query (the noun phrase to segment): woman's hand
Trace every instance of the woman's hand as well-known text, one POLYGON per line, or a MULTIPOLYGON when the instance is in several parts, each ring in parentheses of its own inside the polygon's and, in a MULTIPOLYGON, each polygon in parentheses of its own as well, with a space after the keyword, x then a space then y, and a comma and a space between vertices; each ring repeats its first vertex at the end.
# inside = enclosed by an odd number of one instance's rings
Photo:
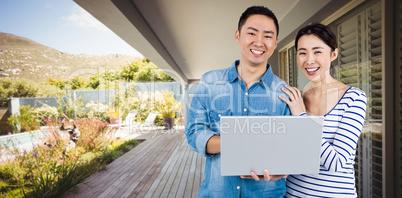
POLYGON ((285 84, 286 89, 284 88, 280 89, 284 92, 289 96, 289 99, 286 98, 282 96, 280 96, 278 97, 286 103, 287 103, 290 109, 292 115, 297 115, 297 116, 304 112, 306 112, 306 110, 301 93, 301 91, 294 87, 293 87, 286 85, 285 84))
POLYGON ((269 175, 269 173, 267 169, 264 169, 264 175, 262 176, 257 175, 254 171, 251 171, 250 176, 239 176, 243 179, 254 179, 256 181, 264 180, 267 181, 274 181, 278 180, 282 178, 286 178, 288 176, 286 175, 269 175))

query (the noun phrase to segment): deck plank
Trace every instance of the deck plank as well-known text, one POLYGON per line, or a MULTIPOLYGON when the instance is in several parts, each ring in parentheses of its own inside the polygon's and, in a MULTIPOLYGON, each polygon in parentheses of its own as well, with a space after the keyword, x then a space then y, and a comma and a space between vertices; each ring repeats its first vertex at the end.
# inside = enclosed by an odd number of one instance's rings
POLYGON ((177 193, 176 196, 178 198, 184 197, 185 192, 186 188, 186 186, 189 176, 190 172, 190 168, 193 156, 194 154, 195 156, 195 152, 189 150, 188 155, 186 161, 185 168, 183 170, 183 175, 179 185, 179 188, 177 193))
MULTIPOLYGON (((187 146, 184 141, 183 141, 179 147, 179 152, 180 154, 178 159, 171 173, 163 190, 160 197, 165 198, 163 197, 168 197, 171 190, 172 192, 173 188, 173 185, 175 182, 176 177, 181 176, 182 171, 179 169, 182 163, 183 163, 184 157, 186 153, 185 151, 188 150, 183 146, 187 146)), ((180 178, 181 177, 177 178, 180 179, 180 178)))
POLYGON ((171 156, 172 154, 170 146, 176 146, 174 145, 181 141, 174 141, 162 152, 158 153, 159 157, 154 158, 150 157, 150 159, 155 161, 155 162, 149 169, 149 171, 145 171, 142 178, 133 178, 127 183, 129 184, 133 183, 129 188, 134 190, 126 190, 123 197, 137 197, 141 191, 148 191, 149 188, 152 183, 158 175, 162 169, 171 156), (136 185, 134 184, 137 183, 136 185))
MULTIPOLYGON (((136 147, 136 153, 138 153, 135 158, 136 159, 132 159, 134 155, 131 154, 132 150, 119 158, 112 163, 108 165, 106 170, 104 171, 98 172, 98 177, 91 177, 86 180, 85 183, 91 183, 91 186, 95 186, 99 188, 103 188, 108 183, 97 178, 101 177, 105 177, 109 178, 110 181, 112 181, 119 177, 119 172, 126 171, 131 167, 125 166, 127 167, 121 167, 121 164, 127 164, 131 159, 133 163, 134 163, 141 160, 148 152, 152 151, 153 150, 149 148, 152 147, 152 143, 156 144, 160 142, 162 140, 160 139, 155 139, 154 142, 150 141, 145 141, 136 147)), ((88 192, 91 193, 91 191, 88 192)))
POLYGON ((177 162, 180 158, 179 157, 179 147, 176 147, 176 151, 175 149, 176 154, 171 156, 173 157, 171 159, 165 166, 169 167, 165 170, 167 171, 162 171, 160 175, 161 175, 158 185, 156 189, 149 190, 148 193, 152 193, 152 197, 161 197, 162 195, 162 191, 164 190, 167 183, 171 174, 172 174, 174 168, 177 162))
POLYGON ((193 188, 192 193, 192 197, 197 198, 198 190, 201 183, 201 172, 202 164, 201 160, 203 159, 201 155, 197 155, 196 165, 195 172, 193 188))
POLYGON ((202 181, 205 163, 205 159, 202 155, 190 150, 188 146, 183 129, 177 129, 169 131, 149 131, 137 137, 136 139, 146 140, 107 166, 106 170, 101 171, 88 178, 83 182, 77 185, 60 197, 153 197, 189 197, 196 195, 201 181, 202 181))
POLYGON ((140 144, 147 143, 140 147, 137 155, 136 151, 136 155, 132 155, 130 151, 121 157, 124 157, 118 159, 112 163, 107 167, 107 171, 104 172, 108 173, 102 177, 104 178, 108 178, 108 180, 101 180, 95 177, 92 179, 95 181, 88 181, 94 188, 85 195, 90 196, 95 196, 97 197, 104 193, 106 188, 107 189, 115 182, 123 177, 128 175, 124 176, 126 173, 131 172, 130 169, 134 168, 133 174, 138 172, 136 170, 143 166, 140 165, 147 160, 147 155, 152 156, 153 151, 154 152, 158 150, 153 149, 155 145, 160 144, 163 146, 168 143, 163 141, 163 138, 158 138, 159 136, 154 139, 150 137, 144 142, 140 144), (137 166, 132 166, 134 164, 137 166))
MULTIPOLYGON (((137 166, 132 169, 127 170, 131 172, 130 177, 126 177, 122 178, 120 182, 113 186, 109 187, 110 191, 111 192, 104 192, 106 198, 107 197, 114 196, 119 197, 123 197, 128 196, 127 194, 131 193, 137 186, 146 175, 148 173, 149 173, 152 168, 158 160, 155 159, 157 159, 161 156, 163 156, 164 152, 163 150, 165 149, 169 151, 170 147, 174 146, 175 141, 171 140, 165 143, 168 143, 166 144, 158 146, 163 149, 153 149, 158 152, 155 152, 149 153, 149 155, 143 158, 142 162, 137 166), (120 189, 125 189, 125 196, 121 195, 118 195, 124 192, 120 189)), ((172 153, 167 153, 170 154, 172 153)))
MULTIPOLYGON (((188 149, 183 149, 184 154, 181 161, 180 167, 178 167, 178 171, 176 174, 172 183, 172 185, 168 195, 168 197, 175 197, 179 190, 179 186, 181 181, 184 179, 183 174, 184 174, 184 170, 188 157, 189 153, 191 152, 193 152, 188 149)), ((187 147, 187 145, 185 144, 183 144, 182 147, 187 147)))
POLYGON ((194 156, 193 154, 190 165, 189 176, 187 180, 186 187, 184 195, 184 197, 191 197, 192 195, 193 186, 195 173, 196 165, 197 154, 195 154, 194 156))

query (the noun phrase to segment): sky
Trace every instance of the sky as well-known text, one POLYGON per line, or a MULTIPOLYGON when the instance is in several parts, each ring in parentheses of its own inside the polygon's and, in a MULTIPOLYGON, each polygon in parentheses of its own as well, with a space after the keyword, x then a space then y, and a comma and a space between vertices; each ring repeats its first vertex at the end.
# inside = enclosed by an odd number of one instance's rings
POLYGON ((111 54, 123 54, 138 57, 144 57, 104 25, 83 9, 72 0, 0 0, 0 32, 8 33, 13 35, 25 37, 39 43, 63 52, 74 54, 104 55, 111 54))

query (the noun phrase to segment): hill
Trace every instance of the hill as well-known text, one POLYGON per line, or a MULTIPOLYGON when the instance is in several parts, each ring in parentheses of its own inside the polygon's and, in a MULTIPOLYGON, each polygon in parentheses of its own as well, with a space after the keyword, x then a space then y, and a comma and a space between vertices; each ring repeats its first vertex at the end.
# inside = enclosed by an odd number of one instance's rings
POLYGON ((59 79, 67 79, 76 76, 87 76, 95 74, 99 71, 112 70, 121 70, 121 65, 127 65, 136 59, 136 57, 114 54, 116 55, 105 55, 101 56, 80 54, 80 55, 71 54, 59 51, 55 49, 48 47, 26 38, 10 34, 0 32, 0 77, 17 78, 24 78, 39 82, 45 81, 50 78, 59 79))

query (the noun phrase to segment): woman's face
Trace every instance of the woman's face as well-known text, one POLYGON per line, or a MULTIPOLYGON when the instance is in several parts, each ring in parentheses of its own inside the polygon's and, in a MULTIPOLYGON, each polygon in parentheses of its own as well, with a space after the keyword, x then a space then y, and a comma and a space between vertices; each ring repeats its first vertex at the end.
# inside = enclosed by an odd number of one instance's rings
POLYGON ((323 80, 325 77, 330 76, 330 66, 332 61, 336 59, 338 53, 338 49, 332 51, 330 47, 324 43, 321 39, 314 35, 304 35, 298 40, 297 59, 298 64, 303 73, 309 81, 316 82, 323 80))

